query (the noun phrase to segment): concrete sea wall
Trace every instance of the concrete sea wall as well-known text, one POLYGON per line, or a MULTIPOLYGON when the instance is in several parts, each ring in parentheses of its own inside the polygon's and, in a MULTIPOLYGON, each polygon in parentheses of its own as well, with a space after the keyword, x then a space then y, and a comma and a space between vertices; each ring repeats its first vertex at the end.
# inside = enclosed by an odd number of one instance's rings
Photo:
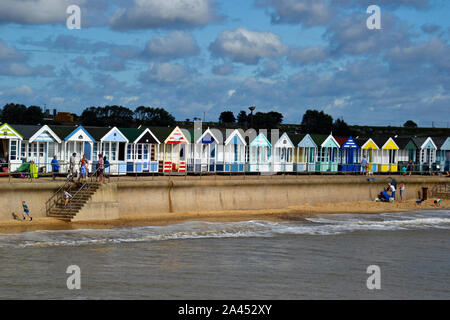
MULTIPOLYGON (((225 179, 211 180, 131 181, 125 181, 112 183, 102 186, 77 216, 75 221, 94 220, 109 220, 133 214, 200 212, 239 210, 272 209, 280 209, 308 204, 374 200, 381 189, 387 185, 388 181, 386 176, 377 176, 375 181, 368 182, 366 177, 324 176, 302 176, 304 177, 275 178, 277 177, 246 180, 229 180, 225 179)), ((60 184, 50 183, 0 183, 0 220, 11 220, 13 212, 18 215, 22 215, 21 200, 27 201, 34 217, 45 217, 45 202, 58 188, 60 184)), ((431 177, 396 177, 398 184, 405 182, 406 186, 406 198, 416 200, 418 192, 427 187, 431 190, 436 183, 449 181, 445 178, 431 177)))

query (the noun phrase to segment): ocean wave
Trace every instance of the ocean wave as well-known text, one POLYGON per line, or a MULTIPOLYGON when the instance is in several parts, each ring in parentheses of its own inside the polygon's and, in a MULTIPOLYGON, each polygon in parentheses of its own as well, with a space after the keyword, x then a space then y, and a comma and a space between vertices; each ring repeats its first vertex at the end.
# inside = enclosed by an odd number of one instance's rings
POLYGON ((220 222, 187 222, 179 224, 166 226, 152 226, 95 230, 42 231, 38 231, 20 234, 0 235, 0 248, 5 247, 27 248, 32 247, 75 246, 81 246, 160 241, 196 239, 231 238, 272 237, 283 235, 302 235, 319 236, 336 235, 360 231, 384 231, 430 229, 450 229, 450 211, 434 211, 403 214, 390 213, 373 215, 321 215, 301 221, 289 222, 255 221, 235 222, 224 223, 220 222))

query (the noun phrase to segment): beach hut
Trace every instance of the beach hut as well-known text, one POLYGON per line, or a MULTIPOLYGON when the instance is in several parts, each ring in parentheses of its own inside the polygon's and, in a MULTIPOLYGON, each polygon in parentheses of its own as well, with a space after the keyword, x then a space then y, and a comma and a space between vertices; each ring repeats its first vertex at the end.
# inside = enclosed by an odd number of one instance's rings
POLYGON ((329 136, 325 136, 317 135, 311 136, 315 143, 319 146, 318 151, 316 165, 316 171, 321 172, 337 172, 338 170, 340 145, 339 144, 334 137, 330 134, 329 136))
MULTIPOLYGON (((21 142, 20 155, 22 162, 34 162, 40 172, 51 172, 52 169, 51 162, 55 154, 60 160, 62 155, 60 148, 61 140, 55 132, 46 125, 42 127, 33 125, 18 125, 14 127, 23 137, 23 141, 21 142)), ((64 172, 64 167, 60 169, 64 172)))
POLYGON ((262 131, 260 132, 257 137, 250 142, 249 149, 249 172, 269 172, 271 169, 271 149, 272 145, 262 131))
POLYGON ((189 146, 191 143, 191 134, 185 130, 182 130, 177 126, 167 137, 164 142, 163 151, 162 153, 163 169, 162 169, 164 173, 174 172, 178 172, 182 173, 186 172, 187 167, 188 155, 190 151, 189 146))
POLYGON ((66 172, 68 168, 67 164, 69 163, 71 155, 76 152, 77 156, 77 163, 80 159, 85 154, 89 162, 89 171, 92 172, 93 151, 93 147, 95 140, 87 130, 81 125, 76 127, 56 126, 50 126, 51 130, 53 130, 62 141, 60 148, 62 149, 60 160, 64 163, 60 163, 60 168, 63 164, 65 170, 60 170, 60 172, 66 172))
POLYGON ((416 157, 417 147, 414 142, 411 138, 404 138, 400 137, 402 138, 394 138, 395 143, 396 143, 399 148, 397 155, 398 171, 403 171, 408 165, 409 161, 416 162, 416 157))
POLYGON ((98 155, 102 154, 109 163, 109 166, 105 168, 104 172, 107 173, 116 175, 117 174, 123 175, 127 173, 126 149, 129 141, 119 129, 115 127, 111 128, 87 127, 85 128, 91 135, 95 141, 93 145, 93 157, 92 155, 93 168, 96 168, 96 164, 98 163, 98 155))
MULTIPOLYGON (((244 172, 245 168, 246 160, 246 148, 247 144, 240 130, 234 129, 228 136, 223 145, 218 145, 218 152, 216 168, 217 171, 230 172, 244 172)), ((222 136, 226 136, 225 134, 222 136)))
MULTIPOLYGON (((294 162, 295 146, 287 133, 283 133, 281 137, 275 142, 274 146, 273 171, 276 172, 290 172, 294 171, 294 162)), ((274 143, 274 141, 271 142, 274 143)))
POLYGON ((398 172, 397 156, 399 148, 395 141, 391 137, 387 138, 377 137, 373 139, 377 142, 377 145, 381 146, 379 153, 380 164, 379 171, 382 172, 398 172))
POLYGON ((147 128, 120 128, 119 130, 123 135, 127 141, 126 146, 126 172, 129 173, 155 172, 159 172, 159 162, 161 159, 161 149, 160 151, 161 142, 151 129, 147 128))
POLYGON ((346 172, 359 172, 361 171, 359 146, 352 137, 336 137, 336 141, 341 145, 340 154, 340 158, 339 171, 346 172))
POLYGON ((302 136, 297 136, 297 140, 301 138, 297 146, 297 150, 296 171, 301 172, 307 171, 308 172, 315 172, 316 168, 317 157, 318 147, 313 138, 308 134, 302 136))
POLYGON ((195 142, 192 149, 192 155, 189 161, 191 163, 187 168, 193 168, 187 171, 202 172, 216 172, 216 163, 218 155, 218 147, 220 143, 219 138, 215 135, 209 127, 195 142))
POLYGON ((437 147, 431 137, 414 137, 412 139, 417 146, 417 160, 420 166, 421 171, 427 171, 431 170, 432 164, 436 161, 436 157, 437 147))
POLYGON ((17 132, 13 127, 6 123, 0 125, 0 171, 2 172, 15 171, 22 163, 19 152, 20 152, 21 142, 23 139, 22 135, 17 132))
POLYGON ((436 143, 438 148, 436 156, 436 162, 439 166, 440 171, 446 171, 444 172, 450 171, 450 137, 442 137, 440 138, 433 138, 433 141, 437 142, 436 143))
POLYGON ((365 157, 368 163, 368 171, 371 172, 376 172, 379 170, 380 156, 381 156, 379 147, 372 138, 359 138, 354 140, 361 146, 360 159, 362 160, 363 157, 365 157))

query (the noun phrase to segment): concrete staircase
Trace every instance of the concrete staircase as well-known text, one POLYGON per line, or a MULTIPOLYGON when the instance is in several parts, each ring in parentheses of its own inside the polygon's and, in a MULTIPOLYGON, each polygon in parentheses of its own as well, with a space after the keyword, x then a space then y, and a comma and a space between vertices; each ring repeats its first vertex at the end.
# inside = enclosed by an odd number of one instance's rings
POLYGON ((65 207, 63 201, 63 200, 58 201, 55 206, 51 208, 47 214, 47 216, 59 219, 65 221, 71 221, 76 215, 85 205, 92 197, 97 191, 100 188, 101 184, 94 182, 89 182, 84 184, 78 183, 74 184, 70 189, 73 190, 69 193, 71 193, 73 197, 65 207))

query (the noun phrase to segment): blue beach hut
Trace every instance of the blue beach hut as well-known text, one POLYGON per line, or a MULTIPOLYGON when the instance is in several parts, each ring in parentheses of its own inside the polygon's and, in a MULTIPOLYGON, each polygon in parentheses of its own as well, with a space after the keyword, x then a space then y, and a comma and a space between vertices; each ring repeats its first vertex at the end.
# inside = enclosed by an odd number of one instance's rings
POLYGON ((301 172, 307 171, 308 172, 315 172, 316 168, 316 161, 318 146, 309 134, 306 134, 301 140, 298 144, 297 155, 297 159, 296 163, 297 169, 296 171, 301 172))
POLYGON ((339 171, 344 172, 357 172, 361 171, 361 168, 359 156, 359 151, 360 147, 358 145, 352 137, 347 138, 337 137, 336 140, 341 145, 340 154, 340 158, 339 171))

